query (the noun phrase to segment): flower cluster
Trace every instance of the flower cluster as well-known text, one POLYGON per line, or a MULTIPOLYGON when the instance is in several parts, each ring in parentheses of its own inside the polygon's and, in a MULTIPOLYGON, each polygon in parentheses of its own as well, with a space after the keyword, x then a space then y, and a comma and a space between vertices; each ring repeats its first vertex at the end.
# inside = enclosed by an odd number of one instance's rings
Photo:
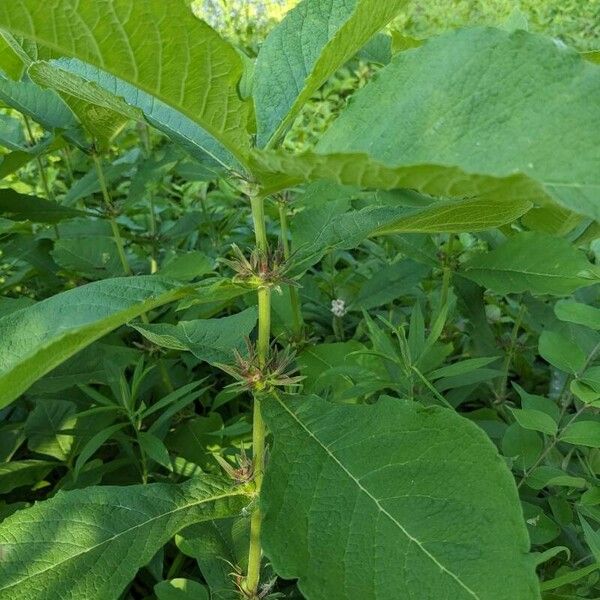
POLYGON ((237 387, 256 392, 268 392, 276 387, 289 386, 297 386, 304 377, 292 375, 296 369, 292 367, 295 357, 294 352, 288 348, 281 350, 272 345, 267 358, 262 366, 255 345, 246 339, 247 355, 243 356, 236 350, 234 350, 235 360, 235 366, 220 364, 216 365, 237 380, 229 387, 237 387))
POLYGON ((234 270, 236 274, 234 281, 258 288, 270 288, 280 292, 282 284, 299 286, 292 278, 285 277, 290 265, 285 259, 283 249, 280 245, 274 249, 269 248, 266 252, 254 249, 247 258, 236 244, 232 244, 233 259, 219 259, 234 270))
POLYGON ((346 315, 347 310, 344 299, 334 299, 331 303, 331 311, 333 315, 340 318, 346 315))

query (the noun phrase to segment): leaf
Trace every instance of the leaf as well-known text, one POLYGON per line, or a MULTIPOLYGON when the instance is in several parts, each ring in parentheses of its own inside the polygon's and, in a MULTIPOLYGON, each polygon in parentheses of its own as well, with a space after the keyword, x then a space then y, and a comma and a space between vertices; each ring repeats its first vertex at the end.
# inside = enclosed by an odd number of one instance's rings
POLYGON ((554 307, 554 312, 559 320, 582 325, 600 331, 600 309, 572 300, 559 300, 554 307))
POLYGON ((119 487, 106 486, 59 493, 50 499, 18 512, 0 524, 0 540, 4 559, 0 563, 0 600, 51 600, 62 597, 102 600, 119 596, 138 569, 149 562, 155 553, 181 529, 194 523, 236 515, 248 503, 243 487, 232 488, 220 481, 205 476, 180 484, 154 484, 119 487))
POLYGON ((154 435, 148 432, 138 432, 138 440, 143 451, 153 460, 159 464, 167 468, 171 468, 171 462, 168 450, 162 441, 154 435))
POLYGON ((206 587, 192 580, 182 578, 178 578, 167 581, 162 581, 154 586, 154 592, 159 600, 209 600, 208 591, 206 587))
POLYGON ((75 415, 76 407, 72 402, 56 399, 41 399, 36 402, 34 409, 28 416, 24 426, 24 432, 28 439, 28 448, 35 452, 53 457, 59 460, 65 461, 69 455, 73 441, 73 436, 68 431, 73 429, 76 421, 75 415))
POLYGON ((215 319, 206 319, 190 321, 182 321, 175 325, 165 323, 144 325, 136 325, 135 328, 150 341, 159 346, 177 350, 186 350, 192 352, 197 359, 212 363, 231 363, 234 357, 233 349, 241 350, 244 345, 244 338, 248 337, 256 325, 257 317, 257 309, 253 307, 232 316, 215 319))
POLYGON ((585 538, 587 543, 591 550, 596 562, 600 562, 600 536, 598 532, 594 530, 584 518, 580 515, 580 519, 583 529, 585 538))
POLYGON ((518 409, 512 408, 510 409, 518 424, 523 428, 544 433, 551 436, 556 435, 558 428, 557 424, 547 413, 533 409, 518 409))
MULTIPOLYGON (((518 201, 499 204, 482 200, 450 201, 434 202, 424 207, 414 208, 386 206, 370 206, 361 210, 340 213, 337 209, 342 204, 337 202, 328 210, 324 206, 322 211, 313 210, 298 214, 301 223, 293 225, 295 233, 308 221, 314 219, 312 227, 299 237, 294 263, 293 273, 301 273, 317 261, 328 251, 335 249, 349 249, 358 246, 365 238, 402 233, 415 233, 464 232, 497 227, 512 221, 532 205, 528 202, 522 203, 518 201), (308 240, 310 233, 313 239, 308 240), (303 246, 298 244, 304 240, 303 246)), ((364 164, 356 167, 362 169, 364 164)))
POLYGON ((277 141, 291 124, 302 107, 321 86, 399 12, 407 0, 389 0, 383 4, 373 0, 304 0, 288 13, 281 23, 271 32, 263 44, 256 61, 253 90, 258 128, 258 146, 264 146, 270 139, 277 141))
POLYGON ((32 486, 41 482, 46 476, 57 465, 55 463, 43 460, 29 459, 24 460, 17 460, 0 464, 0 494, 6 494, 17 488, 27 486, 32 486))
POLYGON ((238 565, 243 572, 247 569, 247 549, 249 541, 249 520, 243 519, 226 519, 204 523, 200 523, 187 528, 177 535, 176 540, 177 546, 181 552, 196 559, 201 572, 211 591, 211 599, 216 600, 238 600, 239 592, 231 575, 231 565, 238 565))
POLYGON ((520 173, 501 177, 473 174, 456 167, 438 165, 424 161, 408 165, 390 166, 366 153, 333 152, 327 153, 305 152, 296 156, 284 151, 255 151, 252 155, 252 164, 260 179, 266 194, 270 194, 303 181, 329 180, 342 185, 350 185, 366 188, 390 189, 409 188, 436 197, 455 198, 434 203, 427 207, 401 211, 379 224, 382 233, 417 232, 456 232, 485 230, 508 223, 523 215, 537 202, 544 200, 544 191, 534 182, 520 173))
MULTIPOLYGON (((33 80, 44 86, 58 90, 63 96, 75 101, 79 98, 82 103, 107 113, 101 117, 118 114, 117 124, 121 126, 124 118, 146 121, 180 145, 200 162, 210 157, 218 167, 238 165, 232 154, 222 147, 194 121, 152 96, 108 73, 75 59, 66 59, 62 58, 48 62, 40 61, 33 63, 28 71, 33 80)), ((96 123, 95 129, 101 129, 102 121, 96 123)))
POLYGON ((600 422, 596 421, 579 421, 571 424, 560 434, 560 441, 570 443, 576 445, 580 445, 595 448, 600 448, 600 422))
POLYGON ((14 80, 18 80, 22 77, 24 66, 22 61, 3 36, 2 32, 0 32, 0 69, 6 77, 8 77, 14 80))
POLYGON ((12 189, 0 189, 0 213, 4 217, 16 220, 27 220, 38 223, 56 223, 64 219, 86 216, 84 212, 65 207, 45 199, 33 196, 21 194, 12 189))
POLYGON ((103 279, 117 276, 123 272, 123 267, 118 255, 118 248, 113 237, 96 236, 89 238, 61 238, 57 240, 51 253, 53 259, 61 268, 91 280, 103 279))
POLYGON ((354 95, 348 107, 334 123, 316 147, 319 153, 367 153, 372 160, 389 167, 426 164, 441 165, 469 174, 505 178, 521 173, 537 185, 546 197, 575 212, 600 220, 600 205, 597 201, 600 178, 596 160, 600 117, 600 104, 589 99, 600 97, 600 69, 582 58, 574 51, 558 45, 553 40, 520 30, 512 32, 488 28, 471 28, 451 32, 430 40, 419 48, 398 54, 370 83, 354 95))
POLYGON ((492 251, 474 256, 463 265, 462 275, 499 294, 516 293, 528 291, 534 294, 567 295, 579 288, 597 283, 600 279, 599 271, 588 261, 583 253, 572 246, 567 240, 550 236, 539 232, 522 232, 512 236, 500 246, 492 251))
POLYGON ((143 313, 185 296, 189 290, 156 276, 125 277, 96 282, 67 291, 10 314, 0 319, 0 407, 6 406, 24 392, 38 379, 67 359, 99 338, 143 313))
MULTIPOLYGON (((167 4, 161 0, 104 0, 82 3, 77 0, 51 0, 42 6, 37 0, 20 0, 0 8, 0 27, 50 48, 55 53, 74 58, 89 64, 88 74, 101 86, 104 72, 115 77, 125 85, 130 102, 136 102, 130 92, 139 88, 141 109, 166 106, 199 126, 219 143, 211 146, 222 146, 243 164, 249 147, 249 139, 246 129, 249 111, 248 104, 240 99, 236 88, 243 74, 243 64, 236 50, 205 23, 195 18, 183 0, 173 0, 167 4)), ((111 90, 121 96, 120 89, 111 90)))
POLYGON ((427 408, 393 399, 383 399, 374 405, 349 406, 332 404, 317 397, 279 396, 264 398, 263 405, 266 420, 275 440, 261 495, 264 512, 264 548, 277 573, 285 579, 299 578, 299 588, 309 600, 330 599, 429 597, 458 599, 531 600, 540 598, 533 557, 527 555, 529 543, 513 479, 487 437, 480 429, 447 409, 427 408), (476 461, 465 463, 465 456, 478 456, 476 461), (394 568, 378 568, 384 563, 394 568))
POLYGON ((45 90, 30 81, 14 81, 0 78, 0 99, 9 106, 30 117, 49 131, 60 130, 64 137, 80 147, 84 148, 88 145, 76 117, 60 96, 51 90, 45 90))
POLYGON ((576 374, 583 369, 586 363, 586 354, 577 344, 561 334, 553 331, 544 330, 539 339, 539 352, 542 358, 558 369, 571 374, 576 374))

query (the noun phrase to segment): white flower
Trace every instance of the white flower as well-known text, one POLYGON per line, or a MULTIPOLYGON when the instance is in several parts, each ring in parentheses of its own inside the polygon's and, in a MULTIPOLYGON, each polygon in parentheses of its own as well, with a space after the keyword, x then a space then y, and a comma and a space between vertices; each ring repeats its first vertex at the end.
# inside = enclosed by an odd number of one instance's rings
POLYGON ((331 312, 337 317, 343 317, 347 311, 344 299, 334 299, 331 303, 331 312))

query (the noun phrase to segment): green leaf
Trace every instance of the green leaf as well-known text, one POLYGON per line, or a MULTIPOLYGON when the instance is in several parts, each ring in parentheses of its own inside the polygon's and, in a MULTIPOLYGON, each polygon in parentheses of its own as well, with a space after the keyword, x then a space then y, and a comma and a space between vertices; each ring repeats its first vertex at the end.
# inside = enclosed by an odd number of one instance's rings
POLYGON ((249 520, 243 519, 226 519, 204 523, 199 523, 185 529, 176 536, 176 544, 180 551, 188 556, 193 557, 197 561, 203 577, 210 588, 212 600, 238 600, 239 592, 231 575, 231 565, 238 565, 243 573, 247 568, 247 550, 249 539, 249 520))
POLYGON ((57 465, 55 463, 43 460, 29 459, 24 460, 17 460, 6 463, 0 464, 0 494, 6 494, 19 487, 30 486, 40 483, 46 476, 57 465))
POLYGON ((556 368, 571 374, 576 374, 584 368, 587 358, 585 352, 573 341, 561 334, 553 331, 545 330, 540 336, 538 345, 540 356, 556 368))
POLYGON ((600 448, 600 422, 596 421, 578 421, 569 425, 560 435, 560 441, 567 442, 576 445, 580 445, 595 448, 600 448))
POLYGON ((0 7, 0 27, 47 47, 56 54, 74 58, 87 64, 86 71, 89 79, 102 86, 106 75, 109 83, 122 82, 122 86, 109 90, 133 103, 139 101, 137 108, 154 110, 153 103, 157 103, 157 110, 171 109, 172 113, 198 125, 217 143, 207 141, 207 151, 214 151, 214 147, 223 147, 243 164, 249 147, 249 138, 246 129, 249 111, 248 104, 240 99, 236 88, 243 74, 243 64, 236 50, 205 23, 195 18, 183 0, 173 0, 167 4, 160 0, 101 0, 91 3, 81 3, 76 0, 52 0, 42 6, 35 0, 20 0, 15 5, 0 7), (134 98, 136 88, 140 92, 139 99, 134 98))
POLYGON ((71 208, 65 207, 45 199, 33 196, 21 194, 12 189, 0 189, 0 213, 4 217, 22 221, 27 220, 38 223, 56 223, 64 219, 85 216, 85 213, 71 208))
POLYGON ((552 436, 556 435, 558 428, 557 424, 549 415, 544 412, 533 409, 519 409, 511 408, 511 411, 517 422, 523 428, 547 434, 552 436))
POLYGON ((4 559, 0 564, 0 600, 37 600, 67 597, 100 600, 117 597, 140 568, 149 562, 155 553, 181 529, 194 523, 231 516, 239 513, 248 502, 243 487, 231 488, 228 484, 203 476, 180 485, 170 484, 155 484, 120 487, 106 486, 59 493, 50 499, 18 512, 0 524, 0 538, 4 559))
POLYGON ((582 325, 596 330, 600 330, 600 309, 589 305, 577 302, 573 300, 559 300, 554 307, 554 312, 559 320, 582 325))
POLYGON ((264 146, 270 139, 277 141, 286 131, 302 107, 333 73, 351 58, 380 30, 391 21, 407 2, 403 0, 388 0, 383 4, 374 0, 304 0, 288 13, 281 23, 271 32, 263 44, 257 58, 254 79, 253 94, 255 99, 259 146, 264 146))
POLYGON ((4 75, 14 80, 19 80, 22 76, 24 68, 23 62, 0 31, 0 69, 4 75))
POLYGON ((0 99, 9 106, 30 117, 49 131, 60 130, 65 137, 80 147, 86 147, 86 141, 77 119, 66 103, 54 91, 43 89, 30 81, 14 81, 0 78, 0 99))
POLYGON ((406 165, 443 165, 468 174, 507 177, 521 173, 537 184, 543 195, 568 209, 600 220, 600 205, 597 201, 600 175, 596 162, 600 105, 590 99, 600 97, 600 69, 582 58, 574 51, 557 45, 553 40, 523 31, 510 32, 488 28, 473 28, 455 31, 430 40, 419 48, 398 54, 370 83, 354 95, 349 106, 333 124, 317 147, 319 153, 366 153, 376 162, 391 167, 406 165))
POLYGON ((56 399, 39 399, 34 408, 27 418, 24 425, 24 432, 28 439, 28 448, 34 452, 50 456, 64 461, 68 458, 73 442, 73 435, 67 432, 75 427, 76 420, 75 413, 77 408, 72 402, 56 399))
POLYGON ((534 294, 567 295, 582 287, 592 285, 600 281, 599 270, 588 261, 583 253, 572 246, 567 240, 550 236, 539 232, 522 232, 512 236, 497 248, 487 253, 475 255, 463 265, 462 275, 495 292, 502 294, 528 291, 534 294))
POLYGON ((580 520, 583 528, 585 538, 587 543, 591 550, 596 562, 600 562, 600 534, 592 528, 589 524, 584 518, 580 516, 580 520))
POLYGON ((325 179, 344 185, 383 189, 410 188, 431 196, 455 199, 435 202, 429 206, 410 210, 387 208, 388 211, 397 210, 379 223, 380 233, 421 232, 456 232, 485 230, 509 223, 526 213, 536 202, 544 200, 544 192, 535 182, 520 174, 500 177, 472 174, 455 167, 438 165, 424 162, 414 163, 409 166, 391 166, 366 153, 346 153, 338 152, 324 153, 306 152, 297 156, 284 151, 255 151, 252 156, 254 170, 259 174, 265 193, 273 193, 301 182, 325 179))
POLYGON ((153 460, 159 464, 167 468, 171 468, 171 462, 168 450, 162 441, 154 435, 148 432, 138 432, 138 439, 140 446, 147 455, 153 460))
POLYGON ((6 406, 24 392, 38 379, 67 359, 99 338, 143 313, 180 298, 189 293, 189 289, 155 276, 124 277, 96 282, 67 291, 10 314, 0 319, 0 407, 6 406))
POLYGON ((182 578, 178 578, 167 581, 161 581, 153 587, 158 600, 209 600, 209 595, 206 587, 192 580, 182 578))
POLYGON ((241 350, 244 345, 244 338, 249 336, 256 324, 257 318, 257 309, 253 307, 232 316, 215 319, 208 319, 189 321, 182 321, 175 325, 165 323, 142 325, 136 325, 135 328, 150 341, 159 346, 177 350, 186 350, 192 352, 198 359, 212 363, 231 363, 234 357, 233 349, 241 350))
POLYGON ((57 240, 51 253, 53 259, 62 269, 92 280, 103 279, 120 275, 124 270, 118 254, 118 249, 114 239, 110 237, 95 236, 91 237, 61 238, 57 240))
POLYGON ((331 404, 317 397, 280 396, 263 399, 263 411, 275 441, 261 495, 264 512, 264 548, 277 573, 286 579, 299 578, 299 588, 309 600, 331 599, 424 597, 424 584, 427 597, 460 599, 531 600, 540 598, 533 557, 527 555, 529 543, 513 479, 486 435, 480 429, 447 409, 431 408, 386 398, 373 405, 352 406, 331 404), (477 456, 477 461, 465 464, 464 456, 477 456), (383 559, 394 568, 380 568, 383 559))

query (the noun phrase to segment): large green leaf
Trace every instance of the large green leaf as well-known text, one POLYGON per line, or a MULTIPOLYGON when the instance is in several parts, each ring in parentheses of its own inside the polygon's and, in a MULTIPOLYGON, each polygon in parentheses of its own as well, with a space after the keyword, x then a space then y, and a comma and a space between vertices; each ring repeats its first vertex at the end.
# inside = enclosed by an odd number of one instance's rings
POLYGON ((162 0, 100 0, 93 2, 80 2, 76 0, 51 0, 42 5, 36 0, 20 0, 0 7, 0 26, 49 48, 54 54, 76 58, 89 64, 99 81, 106 72, 132 90, 131 86, 140 91, 140 102, 145 105, 154 101, 170 108, 197 124, 243 164, 250 143, 246 128, 249 110, 247 103, 240 99, 237 87, 243 73, 243 63, 236 50, 205 23, 195 18, 186 2, 175 0, 166 3, 162 0))
POLYGON ((100 600, 117 597, 140 568, 149 562, 155 553, 181 529, 192 524, 238 514, 248 502, 243 486, 232 487, 205 476, 180 484, 157 484, 120 487, 94 487, 68 492, 60 492, 53 498, 17 512, 0 524, 0 542, 4 557, 0 564, 0 600, 54 600, 61 598, 100 600))
POLYGON ((93 283, 61 293, 31 306, 12 313, 0 319, 0 407, 5 406, 14 400, 38 379, 80 350, 114 329, 145 312, 184 296, 189 290, 162 278, 154 276, 135 277, 110 279, 93 283))
POLYGON ((374 405, 353 406, 333 404, 316 397, 281 396, 264 399, 264 413, 275 440, 261 496, 264 511, 264 548, 276 571, 284 578, 299 578, 299 586, 307 600, 354 600, 358 598, 393 600, 404 598, 463 600, 535 600, 540 598, 534 560, 528 553, 529 542, 513 478, 486 435, 474 425, 447 409, 427 408, 387 397, 374 405))
MULTIPOLYGON (((478 200, 484 203, 479 210, 474 211, 474 226, 484 230, 494 218, 494 210, 505 216, 507 210, 521 214, 531 207, 531 202, 544 202, 545 193, 535 182, 520 174, 499 177, 467 173, 459 168, 425 163, 394 167, 387 166, 367 154, 347 153, 319 154, 315 152, 307 152, 297 155, 282 151, 264 151, 253 153, 254 168, 260 175, 265 193, 272 193, 304 181, 326 179, 344 185, 389 190, 399 188, 411 188, 432 196, 451 198, 478 200), (508 203, 505 207, 495 204, 508 203), (482 221, 483 227, 479 226, 478 220, 482 221)), ((467 215, 463 214, 462 221, 464 225, 467 215)))
POLYGON ((32 79, 41 85, 55 89, 75 103, 77 98, 86 105, 109 114, 117 114, 140 121, 145 119, 152 125, 164 133, 198 159, 203 160, 209 155, 221 165, 225 166, 237 164, 232 155, 223 148, 194 121, 150 95, 106 72, 75 59, 58 59, 50 62, 38 61, 31 65, 28 72, 32 79))
POLYGON ((326 133, 317 148, 320 153, 366 153, 374 160, 388 166, 431 164, 457 168, 466 173, 502 177, 523 173, 537 183, 549 197, 570 210, 600 219, 598 196, 600 177, 597 161, 600 128, 600 68, 586 61, 575 52, 558 45, 552 40, 520 30, 512 32, 487 28, 475 28, 449 33, 429 41, 420 48, 400 53, 369 85, 355 95, 347 109, 326 133))
POLYGON ((332 74, 363 47, 369 40, 394 17, 408 0, 388 0, 384 3, 373 0, 304 0, 286 15, 282 22, 271 32, 262 46, 256 62, 253 91, 258 127, 258 144, 263 147, 270 139, 277 140, 283 135, 303 105, 332 74))
POLYGON ((600 282, 600 270, 588 261, 584 253, 573 247, 567 240, 536 232, 522 232, 511 237, 504 243, 490 252, 476 255, 464 264, 462 274, 481 285, 501 294, 529 291, 535 294, 569 295, 577 289, 600 282))

